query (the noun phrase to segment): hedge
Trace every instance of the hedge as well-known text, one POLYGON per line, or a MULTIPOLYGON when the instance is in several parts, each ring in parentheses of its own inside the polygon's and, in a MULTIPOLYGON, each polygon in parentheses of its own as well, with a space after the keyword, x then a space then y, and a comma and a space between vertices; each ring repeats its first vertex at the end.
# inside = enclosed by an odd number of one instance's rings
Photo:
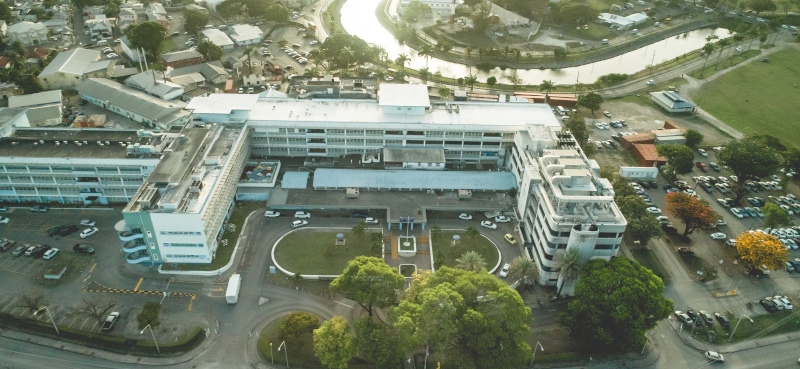
MULTIPOLYGON (((190 351, 199 345, 206 337, 205 330, 198 327, 178 341, 159 343, 158 345, 161 355, 174 354, 181 354, 190 351)), ((156 346, 152 341, 140 339, 133 348, 131 354, 139 355, 140 354, 151 355, 156 356, 158 353, 156 346)))

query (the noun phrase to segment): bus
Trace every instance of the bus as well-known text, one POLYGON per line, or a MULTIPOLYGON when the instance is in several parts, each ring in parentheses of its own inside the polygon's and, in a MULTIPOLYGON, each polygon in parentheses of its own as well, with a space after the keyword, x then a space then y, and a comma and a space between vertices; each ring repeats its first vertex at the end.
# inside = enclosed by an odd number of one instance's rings
POLYGON ((308 28, 312 30, 316 30, 316 24, 310 21, 309 20, 307 27, 308 25, 308 28))

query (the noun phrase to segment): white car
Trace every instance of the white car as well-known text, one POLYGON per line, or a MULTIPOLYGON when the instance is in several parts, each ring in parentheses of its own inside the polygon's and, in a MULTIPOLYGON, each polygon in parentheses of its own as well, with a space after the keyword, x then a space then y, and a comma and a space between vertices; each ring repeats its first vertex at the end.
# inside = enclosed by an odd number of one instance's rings
POLYGON ((511 219, 505 216, 499 216, 494 218, 495 222, 500 223, 506 223, 511 221, 511 219))
POLYGON ((91 227, 93 228, 88 228, 81 232, 80 237, 85 239, 86 238, 91 236, 97 233, 100 230, 96 227, 91 227))
POLYGON ((649 207, 645 210, 648 212, 652 214, 661 214, 662 212, 659 208, 655 207, 649 207))
POLYGON ((319 42, 315 40, 316 41, 312 41, 311 40, 310 45, 315 45, 319 43, 319 42))
POLYGON ((788 310, 792 310, 793 308, 793 306, 786 296, 784 296, 776 295, 775 297, 774 295, 774 300, 779 301, 782 303, 783 303, 785 309, 788 310))
POLYGON ((83 226, 92 227, 96 225, 96 222, 92 220, 88 219, 84 219, 83 221, 82 219, 80 225, 83 226))
POLYGON ((654 80, 649 80, 645 83, 648 85, 652 85, 654 84, 654 80))
POLYGON ((0 223, 5 224, 9 223, 10 219, 11 218, 5 217, 0 216, 0 223))
POLYGON ((510 265, 509 263, 506 263, 503 267, 499 273, 499 276, 504 278, 508 276, 510 265))
POLYGON ((369 217, 364 220, 366 224, 377 224, 380 222, 375 218, 369 217))
POLYGON ((56 255, 59 251, 59 249, 57 248, 53 248, 49 250, 43 255, 43 257, 44 259, 49 260, 56 256, 56 255))
POLYGON ((482 227, 484 227, 492 229, 496 229, 497 227, 497 225, 489 221, 482 221, 481 224, 482 227))
POLYGON ((311 214, 309 212, 297 211, 294 216, 296 218, 311 218, 311 214))
POLYGON ((736 208, 730 208, 731 213, 733 213, 736 218, 741 219, 743 218, 743 215, 740 209, 736 208))
POLYGON ((716 362, 724 362, 724 358, 723 355, 717 352, 711 351, 706 351, 705 354, 706 359, 716 362))
POLYGON ((705 157, 709 156, 708 155, 704 149, 698 149, 698 152, 701 156, 705 157))
POLYGON ((461 213, 458 217, 459 219, 464 220, 472 220, 472 216, 467 214, 468 213, 461 213))
POLYGON ((727 208, 729 208, 731 205, 724 199, 718 198, 717 201, 723 206, 727 208))
POLYGON ((292 228, 297 228, 302 227, 308 225, 308 222, 304 220, 299 220, 292 222, 292 228))
POLYGON ((723 233, 721 233, 717 232, 719 233, 714 233, 709 236, 714 240, 723 240, 727 238, 727 236, 723 233))
POLYGON ((266 216, 264 217, 268 217, 270 218, 275 217, 279 217, 280 216, 280 212, 272 211, 266 211, 264 215, 266 216))

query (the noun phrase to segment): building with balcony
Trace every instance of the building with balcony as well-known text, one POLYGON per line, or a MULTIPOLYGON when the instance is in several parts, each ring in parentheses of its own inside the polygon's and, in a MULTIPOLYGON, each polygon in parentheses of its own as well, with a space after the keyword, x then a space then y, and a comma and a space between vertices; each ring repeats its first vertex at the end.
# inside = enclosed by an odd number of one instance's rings
POLYGON ((234 196, 240 176, 249 153, 249 136, 246 129, 227 127, 220 124, 209 124, 196 127, 190 124, 177 133, 164 136, 165 148, 161 160, 123 210, 123 220, 116 225, 127 262, 157 265, 164 263, 211 263, 215 256, 219 241, 224 231, 224 225, 234 207, 234 196))
POLYGON ((14 132, 0 140, 0 201, 15 203, 104 204, 127 203, 137 192, 146 178, 157 165, 164 146, 156 134, 146 131, 98 129, 51 129, 17 128, 14 132))

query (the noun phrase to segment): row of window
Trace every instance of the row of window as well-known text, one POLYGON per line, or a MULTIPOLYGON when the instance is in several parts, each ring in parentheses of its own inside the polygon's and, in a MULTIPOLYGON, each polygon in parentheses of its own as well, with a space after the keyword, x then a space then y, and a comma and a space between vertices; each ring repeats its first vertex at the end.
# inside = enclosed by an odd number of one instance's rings
POLYGON ((163 243, 164 248, 165 247, 203 247, 204 245, 205 244, 199 243, 163 243))
POLYGON ((161 236, 162 235, 201 235, 201 232, 180 231, 160 231, 161 236))
POLYGON ((206 259, 206 255, 191 255, 171 254, 166 254, 168 255, 164 255, 168 258, 189 258, 202 259, 206 259))
POLYGON ((477 132, 472 131, 464 132, 423 131, 405 131, 399 130, 395 131, 391 130, 357 130, 333 129, 309 129, 279 128, 278 134, 297 133, 311 133, 322 134, 360 136, 367 135, 420 135, 435 136, 458 137, 496 137, 513 138, 514 133, 477 132))

